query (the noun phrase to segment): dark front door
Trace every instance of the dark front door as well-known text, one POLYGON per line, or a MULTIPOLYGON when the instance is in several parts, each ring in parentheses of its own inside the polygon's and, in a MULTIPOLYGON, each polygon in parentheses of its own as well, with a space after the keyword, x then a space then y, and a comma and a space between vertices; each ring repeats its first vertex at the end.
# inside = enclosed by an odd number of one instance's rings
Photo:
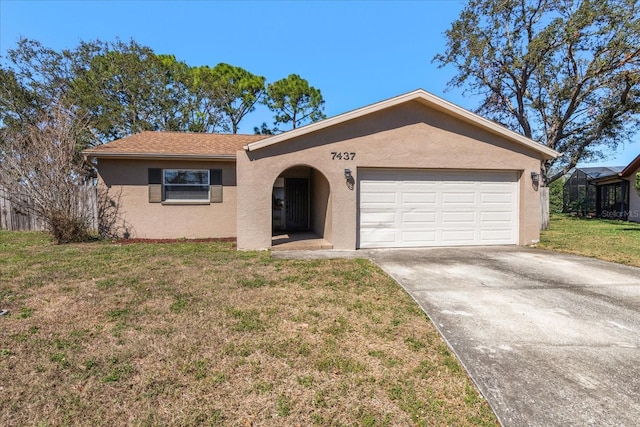
POLYGON ((306 178, 285 178, 285 196, 286 218, 286 229, 294 231, 305 230, 309 229, 309 180, 306 178))

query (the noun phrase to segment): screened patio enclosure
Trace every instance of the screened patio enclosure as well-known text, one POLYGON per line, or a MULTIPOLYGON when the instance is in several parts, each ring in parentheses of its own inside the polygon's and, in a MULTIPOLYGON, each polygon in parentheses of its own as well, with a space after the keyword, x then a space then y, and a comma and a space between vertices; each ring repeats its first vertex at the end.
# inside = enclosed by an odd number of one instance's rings
MULTIPOLYGON (((612 194, 607 193, 599 195, 597 185, 595 181, 617 176, 625 168, 622 166, 615 166, 613 167, 595 167, 575 168, 568 180, 564 183, 563 190, 563 212, 568 213, 573 213, 583 216, 597 216, 602 207, 599 207, 599 201, 604 195, 604 204, 611 200, 612 194)), ((615 192, 614 190, 606 190, 615 192)))
POLYGON ((624 180, 620 181, 597 185, 596 198, 596 216, 600 218, 627 220, 629 209, 629 182, 624 180))

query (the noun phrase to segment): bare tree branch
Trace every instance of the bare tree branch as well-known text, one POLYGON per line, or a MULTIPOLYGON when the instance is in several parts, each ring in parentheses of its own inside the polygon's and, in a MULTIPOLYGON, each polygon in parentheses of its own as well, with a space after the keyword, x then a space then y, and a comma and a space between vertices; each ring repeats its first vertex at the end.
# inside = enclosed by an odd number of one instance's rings
POLYGON ((564 0, 469 0, 460 16, 446 33, 447 45, 446 53, 437 55, 434 59, 440 66, 453 65, 459 71, 449 83, 449 88, 463 87, 465 91, 484 96, 477 111, 562 153, 563 157, 544 163, 543 168, 548 182, 553 181, 581 161, 602 157, 602 148, 615 148, 619 143, 630 140, 640 127, 640 5, 639 0, 612 0, 590 1, 564 0))
POLYGON ((47 111, 42 111, 34 124, 30 125, 21 131, 9 128, 3 128, 0 150, 0 186, 4 187, 10 200, 25 211, 29 211, 43 220, 58 242, 63 243, 73 241, 85 240, 89 235, 93 212, 86 202, 86 193, 83 189, 85 177, 83 165, 77 154, 76 147, 80 133, 84 131, 85 122, 82 117, 77 117, 74 112, 61 103, 56 103, 47 111))

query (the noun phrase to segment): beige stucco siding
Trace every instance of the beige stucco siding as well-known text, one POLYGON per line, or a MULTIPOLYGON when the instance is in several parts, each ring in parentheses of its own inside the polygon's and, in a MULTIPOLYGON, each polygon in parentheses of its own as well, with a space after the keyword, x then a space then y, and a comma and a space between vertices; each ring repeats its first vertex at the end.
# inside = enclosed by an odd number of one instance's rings
POLYGON ((108 189, 108 193, 113 200, 118 202, 121 230, 121 234, 127 234, 133 238, 223 238, 236 236, 236 207, 237 203, 235 162, 169 161, 100 159, 98 166, 100 187, 108 189), (173 169, 222 169, 223 199, 222 203, 212 203, 203 205, 150 203, 148 189, 148 168, 173 169))
POLYGON ((316 170, 313 170, 310 178, 311 182, 311 208, 314 214, 311 217, 311 228, 318 236, 324 236, 327 240, 331 240, 332 236, 331 229, 331 209, 330 200, 331 194, 329 184, 322 174, 316 170))
POLYGON ((290 167, 301 165, 313 167, 327 179, 330 189, 329 209, 326 229, 330 230, 330 242, 338 249, 352 249, 356 247, 358 228, 357 174, 359 168, 397 168, 516 171, 521 173, 519 185, 520 194, 519 243, 526 244, 539 240, 539 194, 531 184, 530 172, 540 170, 540 155, 534 151, 444 114, 428 108, 417 102, 410 102, 322 130, 251 152, 241 151, 237 153, 238 193, 238 246, 242 249, 263 249, 271 246, 271 189, 277 176, 290 167), (332 159, 332 152, 355 153, 354 159, 332 159), (344 168, 352 169, 355 185, 348 185, 344 176, 344 168))

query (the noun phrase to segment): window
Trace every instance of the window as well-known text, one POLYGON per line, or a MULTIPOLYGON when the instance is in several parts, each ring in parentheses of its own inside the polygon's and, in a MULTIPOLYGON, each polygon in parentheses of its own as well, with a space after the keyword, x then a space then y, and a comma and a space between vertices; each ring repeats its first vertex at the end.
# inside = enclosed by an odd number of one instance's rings
POLYGON ((148 191, 149 203, 188 204, 219 203, 223 203, 222 169, 172 169, 148 168, 148 191))
POLYGON ((188 170, 166 169, 163 172, 163 200, 190 201, 210 201, 209 193, 210 189, 210 177, 209 170, 188 170))

